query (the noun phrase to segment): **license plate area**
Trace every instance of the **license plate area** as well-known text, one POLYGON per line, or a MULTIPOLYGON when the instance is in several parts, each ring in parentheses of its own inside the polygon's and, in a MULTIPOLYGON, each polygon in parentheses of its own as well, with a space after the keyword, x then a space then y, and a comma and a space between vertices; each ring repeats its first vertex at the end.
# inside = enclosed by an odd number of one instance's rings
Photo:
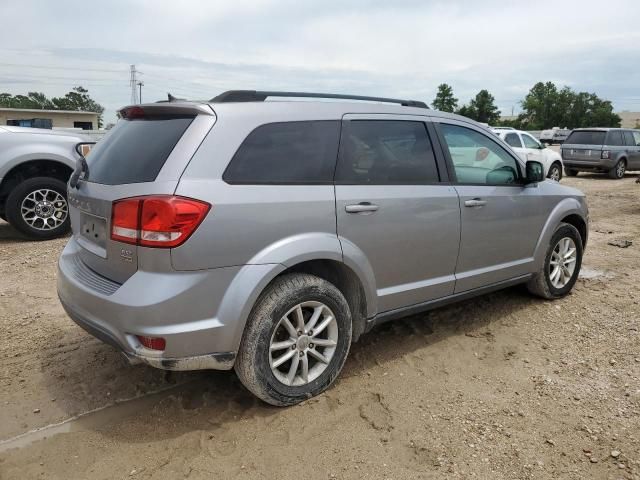
POLYGON ((81 212, 80 219, 80 237, 84 240, 98 247, 103 250, 106 250, 107 236, 106 219, 83 212, 81 212))

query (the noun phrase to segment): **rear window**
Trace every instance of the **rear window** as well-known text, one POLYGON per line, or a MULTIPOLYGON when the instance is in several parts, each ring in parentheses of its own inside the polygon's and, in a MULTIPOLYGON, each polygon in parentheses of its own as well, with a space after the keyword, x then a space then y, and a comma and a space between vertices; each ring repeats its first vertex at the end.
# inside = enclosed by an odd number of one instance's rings
POLYGON ((569 136, 565 142, 567 144, 574 144, 597 145, 603 145, 606 133, 605 131, 573 131, 569 136))
POLYGON ((337 157, 340 123, 336 121, 302 121, 265 124, 252 131, 244 141, 232 159, 222 177, 229 184, 328 184, 332 182, 337 157))
POLYGON ((154 181, 173 149, 192 121, 194 117, 154 117, 142 119, 120 120, 103 141, 97 143, 87 158, 89 169, 88 182, 112 185, 148 182, 154 181))

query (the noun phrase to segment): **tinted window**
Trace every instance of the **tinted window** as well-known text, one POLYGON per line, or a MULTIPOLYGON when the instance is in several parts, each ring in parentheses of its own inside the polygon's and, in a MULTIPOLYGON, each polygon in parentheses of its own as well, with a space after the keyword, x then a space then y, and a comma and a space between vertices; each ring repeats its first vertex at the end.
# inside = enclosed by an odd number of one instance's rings
POLYGON ((345 121, 342 133, 338 168, 336 174, 336 183, 349 184, 422 184, 437 183, 439 179, 434 152, 424 123, 409 121, 363 120, 345 121))
POLYGON ((442 124, 441 129, 451 157, 458 183, 467 184, 511 185, 518 182, 519 174, 519 168, 516 160, 499 145, 487 136, 471 129, 454 125, 442 124))
POLYGON ((613 146, 620 146, 624 145, 623 136, 621 131, 609 131, 607 137, 606 141, 606 145, 613 146))
POLYGON ((573 131, 569 136, 565 142, 567 144, 574 144, 597 145, 603 145, 606 133, 605 131, 573 131))
POLYGON ((332 183, 337 155, 340 121, 301 121, 266 124, 259 127, 249 134, 234 156, 223 175, 223 179, 229 183, 262 184, 321 184, 332 183))
POLYGON ((523 140, 526 148, 537 149, 539 149, 540 145, 537 141, 530 136, 523 133, 522 138, 523 140))
POLYGON ((193 119, 193 117, 185 118, 163 118, 120 120, 104 140, 96 144, 87 159, 89 170, 88 181, 103 184, 124 184, 154 181, 171 152, 193 119))
POLYGON ((520 139, 518 135, 514 133, 510 133, 505 136, 505 142, 512 147, 518 148, 522 148, 522 144, 520 139))
POLYGON ((630 131, 625 131, 623 132, 625 145, 630 146, 636 146, 636 142, 634 138, 633 133, 630 131))

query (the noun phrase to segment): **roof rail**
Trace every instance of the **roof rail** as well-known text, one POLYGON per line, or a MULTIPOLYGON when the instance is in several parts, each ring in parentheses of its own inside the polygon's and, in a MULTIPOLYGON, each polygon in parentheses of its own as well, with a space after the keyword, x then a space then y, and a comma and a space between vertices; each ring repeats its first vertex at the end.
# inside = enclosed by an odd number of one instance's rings
POLYGON ((266 91, 244 90, 229 90, 213 98, 210 102, 217 103, 242 102, 261 102, 270 97, 305 98, 315 98, 338 99, 351 100, 370 101, 399 104, 405 106, 424 108, 429 108, 424 102, 420 101, 378 97, 338 94, 313 93, 303 92, 286 92, 266 91))

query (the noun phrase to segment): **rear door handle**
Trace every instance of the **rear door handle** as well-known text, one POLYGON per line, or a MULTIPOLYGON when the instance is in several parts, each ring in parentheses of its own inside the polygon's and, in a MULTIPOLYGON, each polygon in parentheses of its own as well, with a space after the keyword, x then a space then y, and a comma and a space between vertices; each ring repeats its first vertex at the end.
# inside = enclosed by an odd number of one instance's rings
POLYGON ((372 204, 369 202, 362 202, 358 204, 346 205, 344 210, 348 213, 372 213, 378 210, 378 205, 372 204))
POLYGON ((479 198, 473 198, 475 199, 468 200, 464 201, 465 207, 480 207, 486 205, 487 201, 479 198))

